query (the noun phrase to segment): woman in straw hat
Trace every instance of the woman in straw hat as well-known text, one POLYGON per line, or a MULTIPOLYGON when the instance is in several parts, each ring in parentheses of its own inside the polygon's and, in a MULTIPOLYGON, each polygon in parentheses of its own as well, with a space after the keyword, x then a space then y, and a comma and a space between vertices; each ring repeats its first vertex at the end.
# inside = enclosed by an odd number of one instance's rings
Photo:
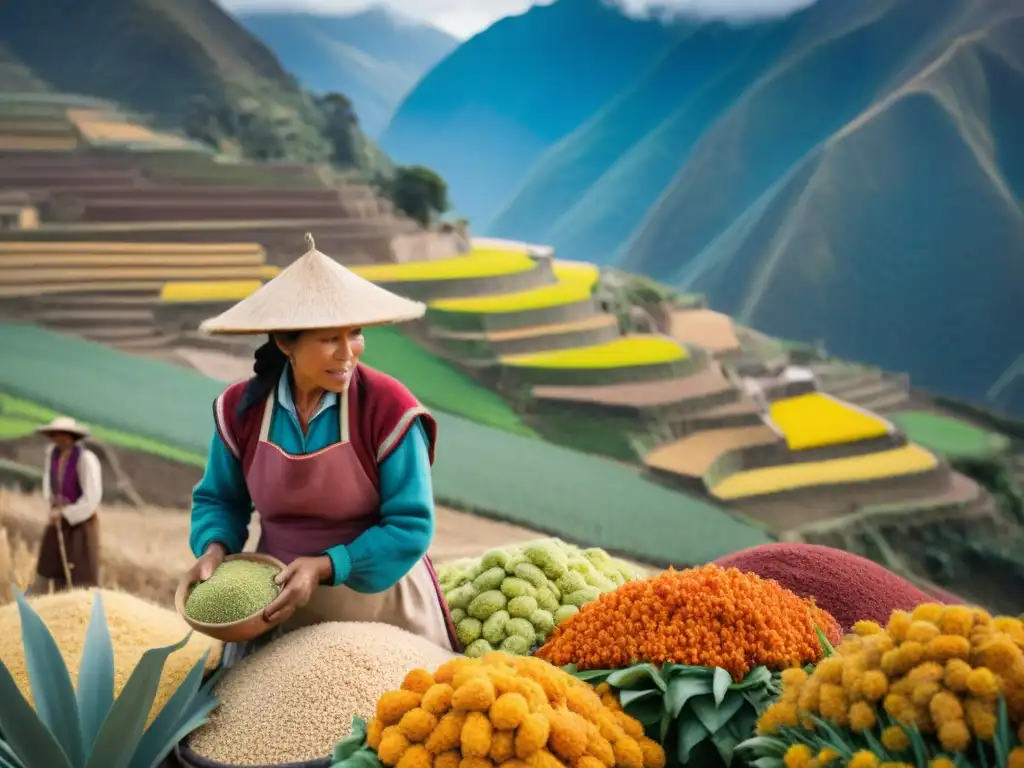
POLYGON ((102 500, 102 470, 98 457, 80 443, 89 433, 88 428, 71 418, 60 416, 36 430, 52 441, 46 452, 42 488, 43 496, 50 512, 50 518, 42 539, 37 566, 37 574, 29 594, 48 593, 51 581, 56 591, 74 587, 90 587, 99 585, 99 524, 96 512, 102 500))
POLYGON ((203 332, 222 334, 268 334, 268 340, 256 351, 253 377, 228 387, 214 402, 215 429, 205 474, 193 491, 190 543, 197 560, 188 575, 194 580, 207 580, 226 555, 243 550, 253 507, 259 512, 261 532, 258 550, 280 558, 288 567, 276 578, 283 590, 264 612, 269 621, 285 620, 283 631, 321 621, 373 621, 393 624, 447 647, 457 648, 458 641, 427 553, 435 529, 431 474, 437 428, 431 415, 401 383, 358 362, 365 346, 361 328, 421 318, 426 308, 366 281, 316 249, 311 236, 307 235, 308 252, 245 300, 200 325, 203 332))

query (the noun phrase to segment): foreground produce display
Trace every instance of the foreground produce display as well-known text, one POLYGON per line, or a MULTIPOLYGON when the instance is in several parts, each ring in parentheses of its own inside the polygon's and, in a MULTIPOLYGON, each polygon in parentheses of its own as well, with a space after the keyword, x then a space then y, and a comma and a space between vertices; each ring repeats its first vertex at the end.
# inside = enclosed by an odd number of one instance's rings
POLYGON ((460 561, 443 566, 438 571, 439 582, 467 655, 476 658, 496 649, 524 656, 543 643, 553 629, 601 594, 644 575, 640 570, 598 548, 582 549, 557 539, 550 538, 531 541, 515 547, 491 550, 478 559, 460 561))
POLYGON ((173 762, 183 768, 889 768, 1024 768, 1024 627, 1020 619, 993 615, 976 606, 936 604, 878 565, 828 548, 782 545, 751 549, 731 557, 741 568, 712 564, 647 576, 605 553, 545 539, 440 568, 440 582, 448 600, 467 601, 459 622, 463 633, 479 624, 474 655, 458 655, 393 626, 370 623, 323 623, 277 636, 229 669, 213 670, 221 645, 205 637, 180 640, 186 624, 176 614, 119 593, 66 593, 0 608, 0 724, 0 768, 173 768, 158 760, 180 739, 173 762), (8 647, 21 626, 25 653, 8 647), (817 570, 839 563, 830 573, 800 573, 797 563, 817 570), (877 618, 888 600, 905 606, 877 618), (168 648, 145 650, 167 638, 168 648), (86 631, 83 605, 92 616, 86 631))
POLYGON ((1019 619, 1003 616, 993 618, 984 609, 928 603, 917 606, 913 612, 894 611, 885 627, 870 621, 859 622, 833 655, 810 672, 795 668, 784 673, 781 698, 764 713, 757 724, 758 735, 738 747, 760 768, 792 768, 841 764, 854 768, 881 766, 913 766, 917 768, 1024 767, 1024 626, 1019 619))
POLYGON ((379 698, 374 715, 367 723, 357 720, 355 733, 336 747, 332 768, 364 768, 372 764, 405 768, 482 768, 493 765, 556 768, 561 765, 576 765, 582 768, 665 768, 665 754, 660 744, 645 736, 641 723, 623 712, 615 698, 601 698, 590 686, 539 659, 494 652, 477 659, 455 659, 440 666, 432 673, 425 669, 411 670, 399 690, 389 691, 379 698))
POLYGON ((264 610, 281 592, 281 587, 274 581, 280 569, 268 564, 241 559, 223 562, 206 581, 196 584, 192 589, 184 606, 187 616, 197 621, 212 624, 225 624, 243 620, 264 610))
POLYGON ((585 606, 576 617, 557 628, 536 655, 573 672, 583 680, 603 684, 619 695, 625 709, 642 721, 650 734, 666 745, 672 764, 706 766, 730 765, 736 745, 751 732, 758 716, 777 695, 781 670, 818 662, 832 642, 839 642, 841 629, 830 614, 772 581, 735 570, 709 565, 682 571, 669 570, 651 578, 626 584, 585 606))
POLYGON ((202 682, 209 649, 197 660, 155 717, 149 718, 168 657, 188 645, 191 633, 172 645, 146 651, 131 672, 119 693, 115 695, 116 674, 114 647, 99 592, 93 602, 75 688, 56 641, 41 618, 18 591, 16 601, 33 704, 24 697, 6 665, 0 666, 0 763, 3 768, 158 768, 182 736, 202 724, 218 702, 211 690, 217 678, 202 682))

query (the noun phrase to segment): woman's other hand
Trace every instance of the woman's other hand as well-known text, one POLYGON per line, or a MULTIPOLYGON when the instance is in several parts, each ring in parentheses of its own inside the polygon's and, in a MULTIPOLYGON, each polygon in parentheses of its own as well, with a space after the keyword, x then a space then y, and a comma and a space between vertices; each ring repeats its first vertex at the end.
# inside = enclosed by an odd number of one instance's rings
POLYGON ((282 593, 264 609, 264 619, 270 623, 285 622, 297 609, 306 605, 311 598, 315 589, 322 583, 331 579, 333 568, 330 558, 325 555, 315 557, 300 557, 290 563, 275 578, 276 583, 283 586, 282 593))
POLYGON ((226 550, 223 545, 216 543, 212 543, 207 548, 206 552, 200 557, 196 561, 188 572, 189 583, 202 582, 208 580, 223 561, 226 555, 226 550))

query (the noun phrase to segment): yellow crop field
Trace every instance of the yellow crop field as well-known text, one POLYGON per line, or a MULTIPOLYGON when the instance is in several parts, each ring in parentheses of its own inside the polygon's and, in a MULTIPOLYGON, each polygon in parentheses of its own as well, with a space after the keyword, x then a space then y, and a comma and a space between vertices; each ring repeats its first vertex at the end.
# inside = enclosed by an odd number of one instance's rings
POLYGON ((770 407, 770 417, 784 435, 789 449, 796 451, 836 445, 881 437, 890 431, 889 425, 881 418, 851 406, 824 394, 810 393, 773 402, 770 407))
POLYGON ((258 280, 240 280, 236 281, 220 280, 210 280, 206 281, 185 281, 164 283, 159 296, 162 303, 223 302, 232 302, 239 301, 249 296, 261 287, 262 283, 258 280))
POLYGON ((599 276, 599 268, 590 264, 556 262, 552 268, 557 281, 550 285, 512 293, 453 299, 438 300, 429 304, 432 308, 444 311, 470 313, 502 313, 542 309, 580 302, 590 297, 599 276))
POLYGON ((401 263, 372 265, 354 267, 352 271, 368 280, 379 283, 433 281, 494 277, 516 274, 528 271, 536 266, 536 262, 524 252, 495 249, 473 249, 470 253, 452 258, 401 263))
POLYGON ((618 339, 602 344, 529 354, 503 357, 500 361, 507 366, 559 369, 602 369, 661 364, 675 362, 687 358, 687 350, 673 340, 651 336, 633 336, 618 339))
POLYGON ((864 455, 826 461, 790 464, 752 470, 731 475, 711 489, 712 496, 726 500, 733 500, 787 490, 842 483, 865 482, 923 472, 936 467, 938 462, 933 454, 914 444, 909 444, 898 448, 864 455))

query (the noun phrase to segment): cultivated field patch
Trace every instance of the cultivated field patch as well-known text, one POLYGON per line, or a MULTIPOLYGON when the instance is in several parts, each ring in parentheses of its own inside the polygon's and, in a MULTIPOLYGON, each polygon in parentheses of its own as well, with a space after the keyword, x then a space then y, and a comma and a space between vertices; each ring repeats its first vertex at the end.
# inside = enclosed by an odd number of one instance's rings
POLYGON ((618 339, 601 344, 528 354, 501 357, 501 363, 507 366, 562 369, 604 369, 664 364, 686 359, 688 354, 685 348, 673 340, 664 337, 640 335, 618 339))
POLYGON ((923 411, 905 411, 892 414, 891 417, 896 424, 907 433, 909 439, 931 450, 953 458, 983 458, 1007 451, 1010 446, 1010 441, 1006 436, 980 429, 966 422, 956 418, 923 411))
POLYGON ((891 431, 890 425, 878 416, 821 393, 811 393, 775 401, 770 406, 770 418, 784 435, 789 449, 795 451, 839 445, 882 437, 891 431))
POLYGON ((473 278, 498 277, 526 272, 536 267, 536 261, 525 252, 479 248, 475 248, 468 254, 450 258, 411 262, 360 266, 353 267, 351 271, 372 282, 387 283, 453 280, 473 278))
POLYGON ((599 269, 591 264, 554 262, 553 271, 557 281, 550 285, 512 293, 462 298, 437 300, 430 303, 431 309, 457 313, 504 313, 543 309, 581 302, 590 298, 599 276, 599 269))
POLYGON ((909 444, 901 447, 869 454, 817 462, 804 462, 757 469, 732 474, 711 488, 712 495, 722 500, 731 500, 811 487, 837 484, 860 483, 922 473, 938 467, 936 456, 918 445, 909 444))

